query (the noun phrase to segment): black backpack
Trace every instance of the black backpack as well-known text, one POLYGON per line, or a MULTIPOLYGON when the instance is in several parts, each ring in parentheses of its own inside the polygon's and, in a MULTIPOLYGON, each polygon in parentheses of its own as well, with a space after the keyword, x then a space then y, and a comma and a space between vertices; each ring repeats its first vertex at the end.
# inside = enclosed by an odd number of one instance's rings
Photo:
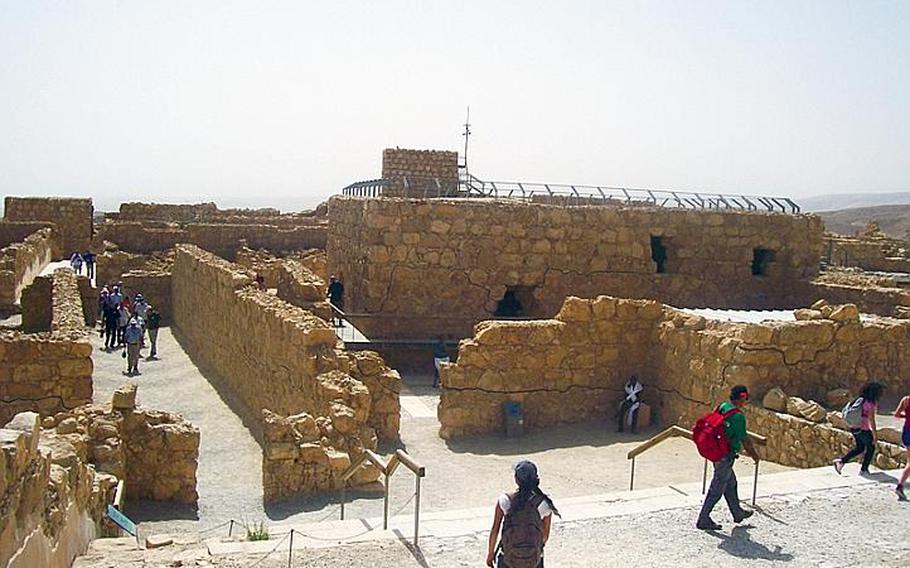
MULTIPOLYGON (((501 545, 504 563, 510 568, 536 568, 539 564, 543 554, 543 523, 538 508, 543 499, 542 495, 534 494, 520 509, 511 508, 505 516, 503 522, 501 545)), ((514 500, 514 495, 509 495, 510 502, 514 500)))

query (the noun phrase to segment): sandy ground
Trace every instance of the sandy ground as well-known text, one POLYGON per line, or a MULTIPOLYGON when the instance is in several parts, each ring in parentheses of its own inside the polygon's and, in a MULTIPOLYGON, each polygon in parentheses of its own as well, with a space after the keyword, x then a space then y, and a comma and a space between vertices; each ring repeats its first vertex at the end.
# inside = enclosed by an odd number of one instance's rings
MULTIPOLYGON (((491 505, 498 494, 512 485, 510 465, 522 458, 533 459, 539 466, 544 487, 555 499, 628 489, 630 466, 625 453, 653 433, 617 435, 606 422, 574 425, 530 433, 516 440, 493 435, 447 442, 439 438, 435 410, 438 400, 437 390, 431 388, 432 376, 406 376, 407 388, 403 396, 412 397, 410 407, 423 411, 414 416, 403 410, 401 446, 428 468, 422 487, 421 508, 424 512, 491 505)), ((159 360, 139 362, 140 376, 133 378, 139 385, 139 403, 146 407, 178 412, 201 429, 201 443, 198 475, 199 511, 166 504, 147 502, 127 502, 126 512, 141 524, 143 531, 199 531, 231 519, 248 522, 312 521, 339 517, 338 495, 300 498, 266 506, 261 501, 261 452, 252 432, 231 409, 231 401, 215 389, 184 352, 168 327, 159 333, 159 360)), ((677 438, 638 458, 636 466, 636 489, 701 480, 703 465, 690 442, 677 438)), ((100 339, 95 332, 95 401, 108 401, 112 391, 129 379, 122 374, 126 365, 118 352, 104 353, 100 339)), ((413 511, 414 478, 402 467, 391 482, 391 511, 407 513, 413 511)), ((347 517, 376 517, 382 513, 381 492, 356 492, 347 507, 347 517)), ((743 458, 737 466, 745 492, 751 487, 752 461, 743 458)), ((788 469, 762 462, 763 474, 788 469)))
MULTIPOLYGON (((691 507, 641 514, 567 523, 556 522, 545 552, 547 566, 626 568, 631 565, 665 567, 694 566, 724 566, 729 567, 780 566, 825 568, 842 567, 905 566, 910 560, 907 524, 910 502, 898 503, 887 483, 852 488, 802 493, 761 500, 759 512, 747 523, 734 526, 719 508, 714 516, 725 523, 724 531, 704 532, 692 528, 697 509, 691 507)), ((162 566, 187 566, 229 568, 257 566, 265 568, 344 566, 348 568, 407 567, 479 567, 484 565, 487 534, 483 532, 456 538, 424 538, 418 550, 402 540, 322 549, 296 551, 288 564, 287 542, 276 541, 274 553, 247 556, 209 557, 201 545, 173 546, 150 552, 92 553, 78 561, 77 568, 124 568, 162 566)))

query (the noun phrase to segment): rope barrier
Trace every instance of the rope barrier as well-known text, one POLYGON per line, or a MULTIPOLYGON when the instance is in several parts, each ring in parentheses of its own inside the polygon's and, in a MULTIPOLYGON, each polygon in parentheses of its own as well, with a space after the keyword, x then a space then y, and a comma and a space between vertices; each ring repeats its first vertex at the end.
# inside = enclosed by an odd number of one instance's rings
POLYGON ((278 541, 272 549, 263 556, 247 567, 252 568, 260 564, 271 555, 280 547, 282 543, 290 537, 294 531, 293 529, 290 530, 292 531, 285 535, 282 539, 278 541))

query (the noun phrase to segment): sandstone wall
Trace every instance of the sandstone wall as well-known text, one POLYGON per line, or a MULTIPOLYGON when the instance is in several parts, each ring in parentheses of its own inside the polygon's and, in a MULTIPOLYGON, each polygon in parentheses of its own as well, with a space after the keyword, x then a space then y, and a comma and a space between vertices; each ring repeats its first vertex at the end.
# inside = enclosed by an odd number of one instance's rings
POLYGON ((400 378, 374 352, 348 353, 342 350, 332 328, 325 321, 252 285, 252 278, 242 268, 191 245, 179 245, 172 280, 173 319, 182 341, 201 363, 216 372, 221 387, 238 399, 253 422, 263 424, 263 482, 267 500, 334 487, 341 472, 334 468, 340 462, 329 459, 339 452, 355 452, 363 448, 375 448, 376 439, 393 440, 398 438, 400 378), (270 437, 267 417, 273 413, 289 419, 305 414, 320 424, 319 449, 308 446, 306 451, 285 436, 270 437), (292 444, 276 450, 271 442, 292 444), (201 305, 219 307, 200 310, 201 305))
POLYGON ((896 272, 910 272, 910 259, 907 255, 907 250, 910 246, 906 241, 889 238, 883 235, 869 235, 862 237, 848 237, 833 235, 825 235, 824 258, 831 265, 857 267, 866 270, 896 272))
POLYGON ((568 297, 556 319, 522 322, 483 322, 477 325, 474 337, 460 342, 457 364, 446 365, 441 372, 442 392, 438 412, 441 436, 445 438, 501 430, 503 426, 503 403, 512 400, 522 402, 525 425, 531 428, 610 417, 614 415, 622 398, 623 384, 633 373, 645 380, 655 374, 651 352, 655 327, 663 316, 663 306, 657 302, 642 300, 622 300, 601 296, 594 301, 568 297))
POLYGON ((22 292, 47 265, 60 250, 60 241, 54 229, 50 228, 42 228, 27 236, 19 242, 6 246, 0 250, 0 311, 15 311, 14 305, 19 304, 22 292))
POLYGON ((390 181, 390 185, 384 189, 384 194, 401 196, 406 194, 413 196, 423 196, 426 190, 430 196, 440 192, 434 181, 439 180, 443 192, 454 193, 458 188, 458 152, 423 150, 397 149, 384 149, 382 160, 382 177, 390 181), (405 178, 409 180, 405 187, 405 178))
POLYGON ((84 551, 100 529, 105 505, 112 501, 116 479, 110 475, 99 473, 84 460, 78 458, 75 448, 67 440, 50 432, 42 432, 35 413, 20 413, 0 431, 0 566, 12 568, 68 568, 76 556, 84 551))
POLYGON ((327 231, 326 224, 316 223, 309 226, 280 227, 275 225, 257 224, 189 224, 181 226, 150 226, 144 222, 126 222, 118 221, 105 223, 99 226, 96 242, 110 241, 117 244, 121 250, 136 253, 148 253, 169 249, 180 243, 191 243, 225 258, 233 258, 237 250, 244 245, 254 248, 263 248, 275 251, 291 251, 315 248, 325 248, 327 231))
POLYGON ((19 412, 31 410, 46 415, 66 410, 90 402, 92 397, 92 349, 85 326, 85 318, 75 274, 65 267, 53 272, 50 329, 37 333, 27 333, 11 330, 0 330, 0 422, 4 422, 19 412))
POLYGON ((594 297, 600 294, 652 299, 683 307, 769 308, 796 307, 809 301, 809 281, 817 274, 822 234, 821 221, 815 216, 733 212, 700 212, 658 208, 564 207, 507 201, 467 200, 366 199, 333 196, 329 203, 330 231, 327 247, 330 272, 343 275, 346 292, 346 312, 380 314, 383 318, 364 318, 365 334, 376 337, 425 338, 441 334, 468 335, 474 323, 491 317, 508 288, 515 291, 524 307, 524 316, 553 317, 568 295, 594 297), (766 276, 753 276, 754 248, 773 251, 774 260, 763 266, 766 276), (659 237, 666 249, 665 273, 658 273, 651 249, 651 237, 659 237))
POLYGON ((308 310, 324 320, 329 320, 332 316, 331 306, 326 299, 327 283, 301 263, 294 260, 284 260, 277 266, 277 280, 276 284, 278 297, 294 305, 308 310))
POLYGON ((215 203, 183 204, 121 203, 117 219, 124 221, 156 221, 186 223, 260 224, 288 227, 313 224, 317 216, 313 211, 282 214, 278 209, 272 208, 244 209, 219 209, 215 203))
POLYGON ((832 304, 856 304, 862 313, 866 313, 892 317, 905 318, 910 317, 910 291, 895 287, 866 286, 813 282, 812 287, 812 298, 823 299, 832 304))
POLYGON ((131 298, 135 298, 136 293, 142 293, 147 302, 157 310, 161 316, 161 325, 170 325, 173 318, 171 274, 154 271, 147 271, 135 270, 124 274, 119 278, 123 281, 124 290, 131 298))
MULTIPOLYGON (((4 248, 11 244, 23 241, 28 236, 44 228, 54 229, 56 226, 52 223, 41 221, 20 221, 16 222, 0 220, 0 248, 4 248)), ((62 251, 61 249, 56 256, 62 256, 62 251)))
POLYGON ((60 233, 62 241, 63 256, 67 257, 76 251, 81 252, 90 249, 93 232, 92 224, 93 212, 93 207, 91 198, 63 198, 17 197, 7 196, 5 200, 4 219, 8 221, 38 221, 51 222, 55 224, 60 233))

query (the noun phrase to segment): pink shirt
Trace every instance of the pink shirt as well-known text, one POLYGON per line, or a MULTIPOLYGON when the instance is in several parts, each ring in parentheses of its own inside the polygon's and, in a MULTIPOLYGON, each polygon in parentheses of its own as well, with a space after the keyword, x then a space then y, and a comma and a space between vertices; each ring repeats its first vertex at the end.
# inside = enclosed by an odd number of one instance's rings
POLYGON ((877 411, 877 407, 876 403, 869 401, 864 401, 862 407, 862 415, 861 430, 871 431, 870 417, 874 415, 877 411))

